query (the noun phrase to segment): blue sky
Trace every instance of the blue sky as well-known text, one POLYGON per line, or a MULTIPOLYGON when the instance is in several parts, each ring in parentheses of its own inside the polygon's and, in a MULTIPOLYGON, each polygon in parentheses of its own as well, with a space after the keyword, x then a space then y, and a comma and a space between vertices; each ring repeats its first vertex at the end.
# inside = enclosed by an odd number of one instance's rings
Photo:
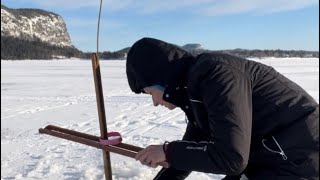
MULTIPOLYGON (((151 37, 156 38, 179 45, 183 45, 187 43, 197 43, 201 44, 208 49, 215 50, 241 48, 248 49, 274 49, 297 50, 319 50, 319 5, 318 0, 103 0, 103 5, 100 32, 100 51, 115 51, 130 46, 136 41, 143 37, 151 37)), ((96 51, 96 42, 97 20, 100 0, 2 0, 1 3, 11 8, 38 8, 54 12, 62 16, 65 21, 73 44, 78 48, 84 51, 96 51)))

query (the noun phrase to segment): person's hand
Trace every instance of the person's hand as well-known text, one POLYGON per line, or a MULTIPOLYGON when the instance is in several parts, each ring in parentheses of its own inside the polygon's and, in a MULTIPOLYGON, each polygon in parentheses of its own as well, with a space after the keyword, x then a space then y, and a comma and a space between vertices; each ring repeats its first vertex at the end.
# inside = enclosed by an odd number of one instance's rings
POLYGON ((167 159, 166 158, 165 154, 163 150, 163 145, 151 145, 140 151, 136 154, 135 159, 140 161, 142 163, 140 164, 146 165, 150 167, 156 168, 158 166, 157 163, 162 162, 163 162, 167 159))

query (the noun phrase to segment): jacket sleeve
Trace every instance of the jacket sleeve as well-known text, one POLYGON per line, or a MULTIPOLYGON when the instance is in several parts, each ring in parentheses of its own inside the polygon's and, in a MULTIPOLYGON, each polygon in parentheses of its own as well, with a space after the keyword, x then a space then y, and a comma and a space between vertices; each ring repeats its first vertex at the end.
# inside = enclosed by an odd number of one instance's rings
MULTIPOLYGON (((183 170, 188 170, 213 173, 217 174, 234 175, 238 175, 246 168, 249 156, 251 137, 252 115, 252 98, 251 81, 249 77, 244 74, 237 72, 235 77, 235 70, 225 65, 223 66, 217 66, 202 79, 198 88, 201 95, 201 99, 198 103, 207 113, 206 117, 210 131, 210 141, 199 142, 183 141, 174 141, 168 145, 167 160, 172 167, 183 170)), ((197 103, 193 103, 192 108, 197 105, 197 103)))
MULTIPOLYGON (((171 168, 162 168, 155 177, 154 180, 169 180, 167 179, 176 180, 182 180, 188 177, 188 175, 192 172, 189 170, 179 170, 173 167, 169 167, 171 168)), ((197 128, 196 128, 189 122, 187 126, 187 128, 182 140, 191 141, 200 141, 201 139, 200 134, 197 128)))
POLYGON ((202 137, 200 132, 198 128, 193 125, 192 122, 188 122, 188 123, 185 134, 184 135, 182 139, 182 140, 187 141, 194 141, 198 142, 204 139, 202 138, 204 137, 202 137))

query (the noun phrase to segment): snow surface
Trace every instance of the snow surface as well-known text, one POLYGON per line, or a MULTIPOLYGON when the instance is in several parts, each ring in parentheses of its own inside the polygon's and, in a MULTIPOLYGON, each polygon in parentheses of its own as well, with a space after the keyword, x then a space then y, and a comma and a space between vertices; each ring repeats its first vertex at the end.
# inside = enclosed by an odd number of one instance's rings
MULTIPOLYGON (((34 60, 18 61, 5 61, 1 60, 1 180, 16 179, 66 179, 71 180, 82 179, 91 180, 104 178, 102 155, 101 150, 50 136, 38 134, 38 129, 50 124, 99 136, 99 128, 91 61, 79 60, 65 60, 43 61, 34 60)), ((125 61, 101 61, 101 70, 108 127, 108 131, 118 131, 122 133, 125 142, 143 147, 152 144, 162 143, 166 140, 170 141, 180 139, 184 133, 186 125, 184 112, 177 110, 170 111, 162 107, 153 107, 151 99, 148 95, 136 95, 130 91, 126 80, 125 67, 125 61)), ((319 59, 285 58, 287 59, 263 59, 258 61, 272 66, 304 88, 319 102, 319 59)), ((115 154, 111 154, 112 167, 114 179, 122 179, 145 180, 152 179, 161 168, 154 169, 144 166, 132 159, 115 154)), ((194 172, 187 179, 200 180, 218 180, 224 176, 194 172)))

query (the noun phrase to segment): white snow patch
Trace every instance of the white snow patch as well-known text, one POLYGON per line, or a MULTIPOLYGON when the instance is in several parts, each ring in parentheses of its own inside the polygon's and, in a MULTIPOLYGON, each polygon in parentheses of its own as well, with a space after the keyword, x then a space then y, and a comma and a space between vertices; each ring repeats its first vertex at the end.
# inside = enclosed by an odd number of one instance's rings
MULTIPOLYGON (((99 127, 92 71, 91 61, 77 60, 59 60, 49 61, 27 60, 25 61, 1 61, 1 179, 87 179, 91 180, 104 179, 103 163, 101 150, 38 133, 38 129, 50 124, 94 135, 99 135, 99 127)), ((186 127, 184 113, 179 110, 170 111, 161 107, 153 107, 151 99, 148 95, 136 95, 130 91, 126 78, 125 67, 125 61, 101 61, 101 70, 108 126, 109 130, 121 132, 126 143, 144 147, 148 145, 162 143, 166 140, 174 140, 181 139, 186 127)), ((270 65, 303 87, 319 102, 319 59, 265 59, 257 61, 270 65)), ((154 169, 143 166, 132 159, 111 153, 112 168, 114 179, 120 179, 147 180, 152 179, 161 168, 154 169)), ((194 172, 187 178, 194 180, 216 180, 221 179, 223 175, 217 175, 194 172)))

